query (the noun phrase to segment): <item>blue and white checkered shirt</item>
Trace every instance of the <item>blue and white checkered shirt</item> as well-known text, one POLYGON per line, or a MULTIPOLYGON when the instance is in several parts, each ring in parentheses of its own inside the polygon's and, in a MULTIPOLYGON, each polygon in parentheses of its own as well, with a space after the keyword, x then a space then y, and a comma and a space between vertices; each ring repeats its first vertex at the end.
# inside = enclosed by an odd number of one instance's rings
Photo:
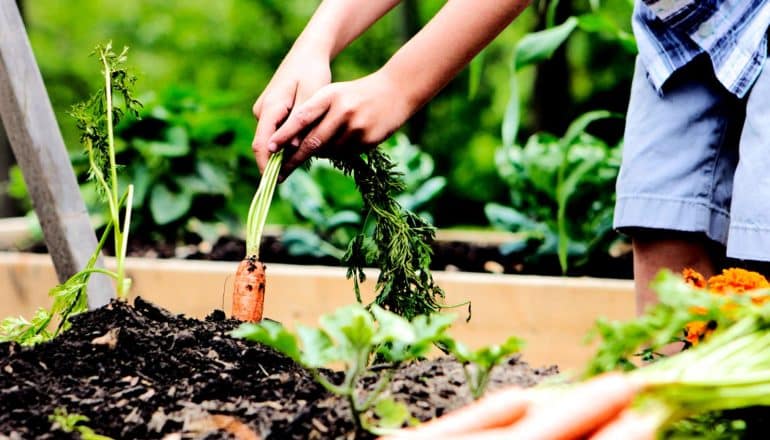
POLYGON ((633 20, 633 26, 641 59, 654 86, 660 91, 668 78, 678 69, 684 66, 697 56, 704 53, 710 57, 717 79, 732 93, 742 98, 753 84, 760 72, 767 56, 767 33, 770 22, 770 0, 637 0, 633 20))

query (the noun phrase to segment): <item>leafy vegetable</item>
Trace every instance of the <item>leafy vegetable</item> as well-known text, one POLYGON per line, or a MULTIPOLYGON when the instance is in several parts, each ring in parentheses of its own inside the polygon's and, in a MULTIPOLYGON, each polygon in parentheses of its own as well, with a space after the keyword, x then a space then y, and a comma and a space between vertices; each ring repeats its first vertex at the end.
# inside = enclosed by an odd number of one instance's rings
POLYGON ((409 412, 404 405, 383 397, 391 378, 394 366, 402 362, 425 356, 435 343, 447 340, 446 332, 455 316, 438 314, 417 316, 411 322, 374 304, 369 311, 357 303, 340 309, 319 319, 319 329, 298 325, 296 336, 278 323, 271 321, 243 324, 231 334, 235 337, 242 338, 268 345, 283 353, 311 371, 317 381, 328 390, 347 399, 357 426, 375 433, 384 433, 386 428, 399 427, 410 420, 409 412), (362 396, 357 387, 362 377, 367 374, 369 364, 376 356, 389 363, 368 395, 362 396), (338 384, 326 377, 320 368, 339 363, 344 364, 344 379, 338 384), (379 417, 379 423, 372 420, 368 414, 372 409, 379 417))
POLYGON ((494 367, 507 357, 521 350, 524 343, 521 339, 515 337, 511 337, 500 345, 493 345, 483 347, 474 351, 467 348, 464 344, 454 341, 448 341, 448 347, 450 352, 462 363, 466 380, 474 399, 479 399, 484 393, 494 367))
POLYGON ((620 163, 620 149, 586 133, 587 126, 594 121, 616 117, 607 111, 594 111, 581 116, 572 123, 562 138, 543 133, 532 135, 524 147, 515 146, 498 150, 496 160, 499 174, 510 188, 511 206, 490 203, 485 206, 485 212, 491 224, 497 228, 520 233, 521 240, 502 246, 503 253, 531 251, 530 260, 556 255, 562 271, 566 273, 570 266, 582 264, 592 256, 607 252, 612 243, 619 238, 612 228, 612 217, 614 202, 614 187, 620 163))
POLYGON ((85 424, 91 420, 86 416, 74 413, 68 413, 65 408, 60 407, 55 410, 54 414, 50 415, 49 419, 54 425, 54 429, 58 429, 67 433, 77 433, 82 440, 112 440, 112 438, 104 435, 97 434, 93 429, 85 424))

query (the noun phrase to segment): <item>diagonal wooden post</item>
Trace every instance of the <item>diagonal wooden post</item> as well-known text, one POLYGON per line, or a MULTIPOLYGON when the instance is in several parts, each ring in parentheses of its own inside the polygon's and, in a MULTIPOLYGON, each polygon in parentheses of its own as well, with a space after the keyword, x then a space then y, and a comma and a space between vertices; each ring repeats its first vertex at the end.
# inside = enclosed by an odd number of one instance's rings
MULTIPOLYGON (((14 0, 0 0, 0 115, 13 151, 22 172, 44 233, 46 243, 60 281, 64 281, 84 267, 96 247, 97 243, 82 197, 37 64, 18 9, 14 0)), ((109 278, 97 274, 92 277, 89 287, 88 303, 90 308, 96 308, 109 302, 114 296, 114 289, 109 278)))

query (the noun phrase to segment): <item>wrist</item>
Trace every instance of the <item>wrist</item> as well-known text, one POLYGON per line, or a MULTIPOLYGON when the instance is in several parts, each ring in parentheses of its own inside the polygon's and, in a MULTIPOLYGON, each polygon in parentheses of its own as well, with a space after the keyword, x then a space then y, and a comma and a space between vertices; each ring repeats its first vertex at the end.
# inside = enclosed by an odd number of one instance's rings
POLYGON ((426 93, 425 86, 407 69, 403 69, 396 63, 391 60, 374 73, 379 76, 381 80, 388 84, 389 89, 393 91, 392 98, 398 98, 403 104, 403 110, 407 114, 406 118, 410 117, 432 97, 432 94, 426 93))

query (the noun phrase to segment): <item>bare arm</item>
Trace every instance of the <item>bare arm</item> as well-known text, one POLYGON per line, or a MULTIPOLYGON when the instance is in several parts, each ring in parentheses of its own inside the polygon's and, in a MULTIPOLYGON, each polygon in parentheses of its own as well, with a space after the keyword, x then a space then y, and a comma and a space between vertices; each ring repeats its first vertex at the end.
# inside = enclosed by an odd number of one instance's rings
MULTIPOLYGON (((254 115, 259 121, 252 147, 259 165, 263 168, 268 156, 266 146, 267 141, 277 128, 298 105, 304 102, 318 90, 331 82, 330 61, 352 41, 388 11, 400 2, 399 0, 324 0, 293 45, 267 86, 255 103, 253 109, 254 115)), ((298 145, 299 139, 293 141, 298 145)))
POLYGON ((268 149, 273 152, 288 145, 291 140, 310 128, 299 147, 290 153, 283 170, 283 177, 308 158, 322 150, 349 150, 351 146, 371 147, 384 140, 442 88, 483 48, 526 8, 531 0, 450 0, 428 24, 408 42, 377 72, 355 81, 331 84, 321 89, 293 113, 268 141, 268 149))

